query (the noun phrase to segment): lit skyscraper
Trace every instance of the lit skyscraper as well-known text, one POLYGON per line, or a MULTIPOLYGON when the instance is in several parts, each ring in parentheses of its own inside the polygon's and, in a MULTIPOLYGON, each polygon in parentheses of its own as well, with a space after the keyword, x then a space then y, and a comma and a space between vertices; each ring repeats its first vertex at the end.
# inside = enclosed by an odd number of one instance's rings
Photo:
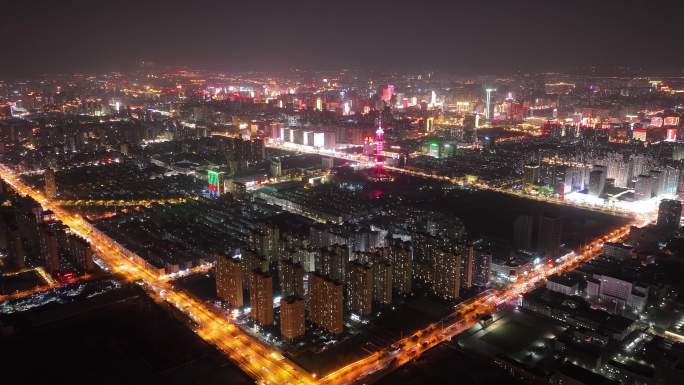
POLYGON ((228 302, 230 306, 235 308, 243 306, 243 281, 240 261, 224 255, 216 255, 216 288, 218 297, 228 302))
POLYGON ((309 276, 309 315, 312 322, 331 333, 338 334, 343 331, 343 284, 337 281, 329 279, 321 275, 312 272, 309 276))
POLYGON ((374 282, 373 287, 373 300, 384 305, 392 303, 392 265, 386 260, 382 260, 374 263, 373 268, 373 278, 374 282))
POLYGON ((464 248, 463 253, 461 260, 460 271, 460 283, 462 288, 471 288, 473 284, 474 257, 474 246, 469 246, 464 248))
POLYGON ((373 276, 371 267, 357 262, 350 263, 350 269, 347 286, 347 307, 351 312, 361 316, 366 316, 372 313, 373 285, 373 276))
POLYGON ((600 165, 594 165, 594 169, 590 172, 589 183, 589 195, 597 197, 603 194, 605 189, 607 170, 606 166, 600 165))
POLYGON ((461 256, 459 252, 452 250, 436 249, 433 254, 434 279, 433 286, 434 293, 439 297, 446 300, 453 300, 459 297, 461 284, 460 281, 461 256))
POLYGON ((677 194, 677 187, 679 183, 679 176, 680 170, 677 168, 669 165, 663 168, 664 178, 664 187, 663 192, 664 194, 673 195, 677 194))
POLYGON ((256 270, 250 273, 249 286, 249 291, 251 311, 251 318, 257 323, 264 326, 273 324, 273 294, 272 277, 267 273, 256 270))
POLYGON ((302 264, 296 263, 289 259, 282 259, 279 264, 279 279, 281 287, 281 295, 286 296, 295 295, 300 297, 304 297, 304 276, 305 272, 302 264))
POLYGON ((491 268, 492 256, 490 251, 482 249, 475 248, 474 252, 473 271, 473 285, 481 287, 486 287, 489 281, 490 272, 491 268))
POLYGON ((491 115, 491 95, 493 91, 497 90, 492 88, 487 88, 486 91, 486 103, 485 118, 490 121, 491 115))
POLYGON ((250 250, 246 250, 242 252, 242 256, 240 260, 240 266, 243 278, 243 286, 249 287, 249 277, 252 271, 259 270, 263 272, 268 271, 269 264, 267 259, 261 256, 255 252, 250 250))
POLYGON ((316 255, 315 268, 317 272, 331 279, 341 282, 345 282, 347 277, 349 260, 349 248, 346 246, 336 244, 327 248, 322 248, 318 254, 316 255))
POLYGON ((281 176, 282 176, 282 164, 280 159, 276 158, 277 159, 272 159, 270 163, 270 176, 273 178, 277 178, 281 176))
POLYGON ((69 252, 70 259, 81 271, 90 272, 94 271, 93 254, 90 244, 86 239, 74 234, 69 234, 66 239, 66 246, 69 252))
POLYGON ((56 198, 57 194, 56 175, 54 169, 49 168, 44 172, 45 194, 48 198, 56 198))
POLYGON ((389 253, 388 258, 392 266, 393 272, 392 270, 393 287, 399 295, 409 295, 412 291, 413 263, 413 252, 411 244, 408 242, 403 242, 399 239, 393 239, 388 249, 389 253))
POLYGON ((528 164, 524 166, 523 173, 523 179, 524 183, 529 184, 537 184, 540 178, 540 169, 539 165, 535 164, 528 164))
POLYGON ((59 250, 58 239, 59 235, 57 229, 53 228, 48 223, 42 223, 39 225, 40 243, 40 252, 45 264, 45 268, 49 273, 53 273, 59 270, 60 266, 59 257, 59 250))
POLYGON ((288 296, 280 300, 280 326, 281 334, 287 341, 292 341, 305 334, 305 302, 302 298, 295 296, 288 296))

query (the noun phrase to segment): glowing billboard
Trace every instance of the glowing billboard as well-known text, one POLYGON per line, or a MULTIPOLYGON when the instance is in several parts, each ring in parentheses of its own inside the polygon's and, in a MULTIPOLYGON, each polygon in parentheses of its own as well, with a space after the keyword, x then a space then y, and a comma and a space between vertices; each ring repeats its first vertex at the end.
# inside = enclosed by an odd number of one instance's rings
POLYGON ((671 117, 665 117, 663 120, 663 125, 666 126, 678 126, 679 124, 679 117, 669 116, 671 117))
POLYGON ((218 172, 213 170, 209 170, 208 173, 208 189, 212 195, 219 195, 220 178, 218 172))

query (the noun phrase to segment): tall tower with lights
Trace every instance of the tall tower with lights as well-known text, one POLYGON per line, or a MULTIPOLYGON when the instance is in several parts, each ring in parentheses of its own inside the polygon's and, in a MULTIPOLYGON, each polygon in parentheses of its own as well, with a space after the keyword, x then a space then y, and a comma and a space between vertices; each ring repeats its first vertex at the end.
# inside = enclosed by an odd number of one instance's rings
POLYGON ((376 142, 376 162, 375 167, 377 176, 380 176, 384 174, 384 132, 382 128, 382 123, 379 119, 377 131, 375 132, 376 136, 375 140, 376 142))

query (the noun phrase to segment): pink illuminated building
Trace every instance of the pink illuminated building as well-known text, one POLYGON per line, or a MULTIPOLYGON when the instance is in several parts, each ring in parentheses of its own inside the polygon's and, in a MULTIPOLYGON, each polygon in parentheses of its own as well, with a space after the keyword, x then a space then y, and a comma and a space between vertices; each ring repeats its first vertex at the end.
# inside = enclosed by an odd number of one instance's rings
POLYGON ((395 90, 394 85, 388 85, 382 89, 381 99, 386 102, 390 102, 395 90))
POLYGON ((376 174, 379 175, 384 174, 384 132, 382 128, 381 122, 380 121, 378 127, 375 133, 376 135, 375 141, 376 143, 376 174))

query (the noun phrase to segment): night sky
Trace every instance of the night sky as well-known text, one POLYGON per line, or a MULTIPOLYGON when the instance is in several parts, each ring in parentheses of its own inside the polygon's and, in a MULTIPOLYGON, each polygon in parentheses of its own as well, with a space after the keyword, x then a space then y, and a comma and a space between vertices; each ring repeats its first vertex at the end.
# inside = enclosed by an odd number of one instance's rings
POLYGON ((311 69, 336 69, 342 67, 407 71, 432 69, 458 73, 482 73, 572 69, 593 66, 624 66, 647 71, 673 70, 681 72, 684 67, 684 1, 573 0, 439 1, 367 0, 363 1, 285 0, 280 1, 190 0, 83 1, 79 0, 0 0, 0 31, 1 35, 0 78, 48 73, 80 71, 124 70, 132 68, 142 59, 166 65, 183 65, 211 69, 240 70, 285 70, 294 66, 311 69))

